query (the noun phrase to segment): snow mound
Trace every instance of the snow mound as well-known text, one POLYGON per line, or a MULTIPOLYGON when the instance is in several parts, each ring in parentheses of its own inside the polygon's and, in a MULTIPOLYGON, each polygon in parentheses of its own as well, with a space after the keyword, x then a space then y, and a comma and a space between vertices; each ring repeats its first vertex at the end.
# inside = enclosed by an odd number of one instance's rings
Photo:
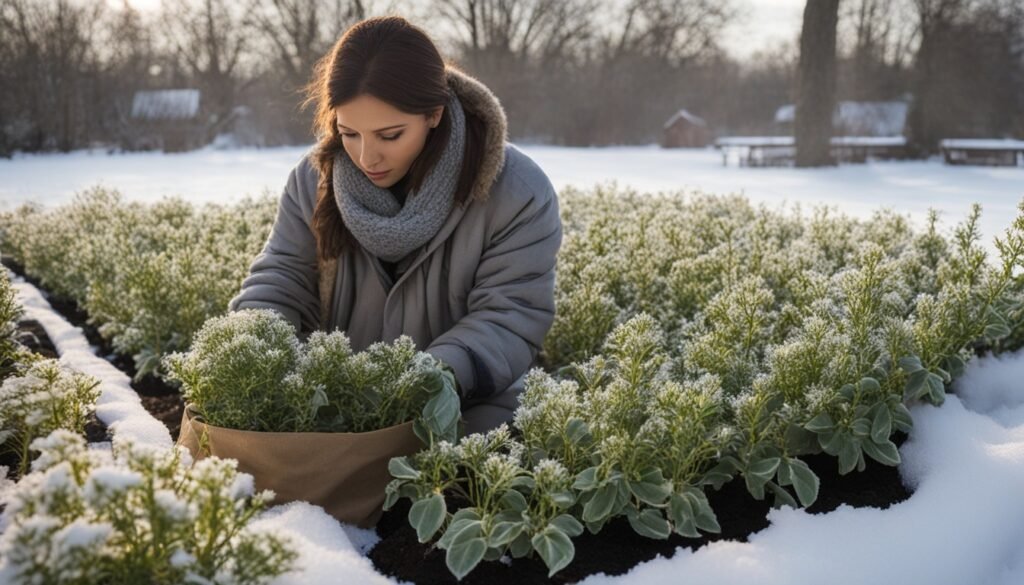
POLYGON ((302 502, 295 502, 274 507, 261 514, 250 526, 251 530, 269 532, 290 540, 299 553, 296 566, 303 569, 282 575, 273 581, 271 585, 302 585, 340 583, 367 584, 396 582, 377 573, 369 559, 362 555, 358 546, 338 522, 324 512, 322 508, 302 502))
POLYGON ((1017 585, 1024 580, 1024 470, 1024 384, 1017 382, 1024 373, 1024 353, 973 361, 942 407, 918 406, 911 410, 916 424, 901 452, 903 460, 900 471, 906 485, 917 489, 910 499, 884 510, 843 506, 830 513, 815 515, 787 508, 769 513, 770 526, 751 537, 749 543, 715 542, 695 551, 680 548, 672 559, 656 558, 619 577, 593 576, 583 583, 641 583, 645 585, 686 582, 727 584, 750 583, 787 585, 889 583, 940 585, 984 584, 1017 585))

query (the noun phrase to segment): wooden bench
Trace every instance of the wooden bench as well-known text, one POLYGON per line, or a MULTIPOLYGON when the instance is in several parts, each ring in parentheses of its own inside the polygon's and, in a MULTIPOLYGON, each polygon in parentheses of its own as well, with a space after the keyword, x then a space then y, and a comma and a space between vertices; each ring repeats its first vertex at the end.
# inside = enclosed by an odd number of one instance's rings
MULTIPOLYGON (((794 136, 749 136, 747 137, 724 137, 716 140, 715 145, 723 154, 723 166, 728 166, 730 158, 735 158, 739 166, 744 167, 788 166, 794 163, 796 150, 794 136)), ((862 163, 869 159, 898 159, 906 157, 906 139, 902 137, 879 137, 844 136, 831 138, 831 153, 836 162, 847 162, 862 163)))
POLYGON ((940 142, 940 150, 947 165, 1015 166, 1024 165, 1024 141, 1008 139, 945 139, 940 142))

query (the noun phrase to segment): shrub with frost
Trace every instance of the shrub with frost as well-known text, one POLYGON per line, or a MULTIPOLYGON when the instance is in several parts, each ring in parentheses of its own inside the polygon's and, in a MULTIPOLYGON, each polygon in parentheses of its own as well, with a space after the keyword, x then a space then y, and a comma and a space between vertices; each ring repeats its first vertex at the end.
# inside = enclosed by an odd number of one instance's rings
POLYGON ((209 424, 241 430, 289 432, 366 432, 414 420, 417 434, 429 443, 432 437, 454 439, 460 409, 453 373, 441 362, 417 349, 412 339, 404 335, 392 343, 375 343, 362 352, 353 352, 344 332, 313 332, 305 344, 299 341, 291 324, 275 311, 249 308, 209 320, 196 336, 190 352, 172 354, 165 359, 171 378, 181 382, 183 395, 209 424))
POLYGON ((5 496, 6 508, 0 521, 0 581, 13 584, 120 583, 182 584, 187 583, 262 584, 291 569, 297 555, 279 535, 251 532, 246 526, 273 496, 270 492, 254 493, 251 476, 237 472, 235 461, 208 457, 192 466, 188 453, 184 449, 166 450, 115 441, 113 452, 88 448, 81 437, 69 431, 60 430, 33 442, 32 448, 41 452, 30 473, 5 496))
POLYGON ((64 429, 79 434, 84 434, 86 423, 99 395, 99 379, 67 368, 56 359, 44 359, 33 364, 21 375, 6 378, 0 386, 0 451, 16 453, 19 463, 19 475, 23 475, 29 468, 33 441, 58 429, 64 429))

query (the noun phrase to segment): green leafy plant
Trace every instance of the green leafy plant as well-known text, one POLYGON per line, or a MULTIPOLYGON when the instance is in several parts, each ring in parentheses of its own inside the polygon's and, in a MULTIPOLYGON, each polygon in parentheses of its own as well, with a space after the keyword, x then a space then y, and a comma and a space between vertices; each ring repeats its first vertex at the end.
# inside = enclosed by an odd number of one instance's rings
POLYGON ((42 453, 32 466, 33 471, 12 488, 4 514, 5 530, 0 539, 0 580, 6 583, 43 585, 63 583, 139 583, 172 584, 189 582, 263 584, 291 569, 297 555, 286 540, 274 534, 253 532, 246 526, 274 495, 270 492, 254 493, 252 476, 236 472, 236 461, 210 457, 192 465, 187 451, 149 448, 115 440, 113 452, 88 449, 83 438, 69 431, 59 430, 32 443, 32 448, 42 453))
POLYGON ((403 496, 414 500, 408 517, 423 543, 440 534, 436 545, 445 550, 449 569, 460 579, 483 560, 494 560, 506 554, 516 558, 536 553, 547 565, 552 575, 570 563, 576 553, 571 539, 587 529, 596 534, 610 519, 624 515, 636 532, 652 538, 666 538, 673 532, 693 537, 720 530, 703 490, 710 482, 721 435, 721 390, 717 379, 709 376, 685 385, 667 380, 666 358, 654 319, 642 314, 615 329, 606 343, 607 359, 598 357, 569 369, 574 379, 558 381, 539 370, 532 371, 514 421, 522 440, 513 440, 507 428, 465 438, 456 446, 443 442, 411 457, 393 458, 390 469, 395 479, 387 488, 386 508, 403 496), (446 496, 468 505, 449 515, 446 496))
POLYGON ((19 462, 18 473, 23 476, 27 471, 31 460, 31 445, 35 439, 45 436, 58 429, 65 429, 78 434, 84 434, 86 422, 99 395, 99 381, 91 376, 69 370, 53 359, 44 359, 31 365, 24 374, 7 378, 0 387, 0 450, 16 453, 19 462))
POLYGON ((15 292, 5 270, 0 275, 0 383, 11 375, 17 373, 38 359, 38 356, 30 351, 16 339, 17 331, 17 323, 24 313, 23 309, 17 302, 15 292))
POLYGON ((773 497, 775 506, 810 506, 818 497, 820 479, 801 457, 822 452, 835 457, 841 474, 865 469, 869 459, 885 465, 899 465, 898 434, 909 432, 913 424, 907 405, 920 401, 941 404, 946 387, 978 348, 997 348, 1013 336, 1023 315, 1024 212, 998 244, 999 264, 992 266, 977 241, 978 208, 947 239, 939 233, 933 212, 923 233, 915 234, 904 217, 883 211, 862 223, 820 208, 808 217, 754 209, 741 198, 640 196, 599 189, 594 194, 565 193, 566 242, 559 259, 555 323, 543 347, 545 364, 555 375, 531 372, 514 421, 519 437, 469 436, 456 445, 440 444, 414 456, 392 460, 387 506, 404 497, 414 501, 409 519, 421 538, 446 550, 449 568, 460 578, 484 560, 539 554, 553 574, 573 559, 572 537, 586 528, 595 533, 612 519, 623 516, 637 533, 656 539, 675 533, 691 537, 720 529, 704 491, 738 479, 754 499, 773 497), (570 483, 540 483, 540 468, 563 470, 570 483), (488 456, 502 473, 482 471, 488 456))
POLYGON ((375 343, 362 352, 354 353, 344 332, 312 332, 305 344, 299 341, 291 324, 274 311, 249 309, 210 319, 197 334, 189 352, 172 354, 164 360, 171 379, 181 381, 183 394, 208 424, 242 430, 292 432, 366 432, 414 420, 414 430, 426 444, 439 439, 455 440, 460 412, 460 404, 452 371, 430 355, 416 350, 414 342, 405 335, 391 344, 375 343))

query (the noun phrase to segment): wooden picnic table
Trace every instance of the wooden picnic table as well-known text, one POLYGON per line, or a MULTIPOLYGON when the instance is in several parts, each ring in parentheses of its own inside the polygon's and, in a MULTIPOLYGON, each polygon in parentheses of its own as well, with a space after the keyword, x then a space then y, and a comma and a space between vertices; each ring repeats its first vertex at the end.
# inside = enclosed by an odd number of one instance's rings
POLYGON ((1024 140, 1002 139, 945 139, 940 141, 940 150, 946 163, 954 165, 1016 166, 1024 165, 1024 140))
MULTIPOLYGON (((728 166, 730 157, 735 157, 739 165, 755 167, 768 166, 788 166, 794 162, 796 150, 794 136, 740 136, 738 137, 725 137, 717 139, 714 145, 723 153, 723 166, 728 166)), ((831 149, 833 158, 838 162, 864 162, 869 158, 905 158, 906 139, 902 137, 883 137, 841 136, 831 138, 831 149)))

